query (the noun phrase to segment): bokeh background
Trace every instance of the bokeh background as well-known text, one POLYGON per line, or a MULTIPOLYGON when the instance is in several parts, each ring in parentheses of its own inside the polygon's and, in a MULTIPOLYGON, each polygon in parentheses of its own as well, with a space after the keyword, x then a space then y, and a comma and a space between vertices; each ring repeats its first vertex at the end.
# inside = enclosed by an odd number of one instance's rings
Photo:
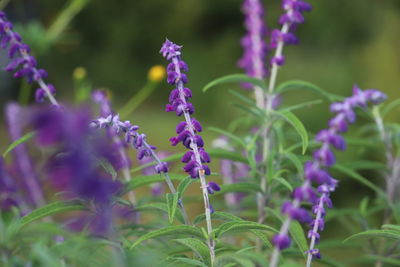
MULTIPOLYGON (((74 77, 78 66, 86 69, 86 81, 94 88, 105 88, 109 91, 116 111, 147 83, 147 74, 150 67, 166 63, 158 52, 165 37, 184 46, 183 55, 190 68, 188 85, 194 93, 193 102, 196 108, 196 117, 202 122, 204 127, 213 126, 224 128, 240 113, 228 102, 232 99, 227 89, 241 89, 234 85, 219 87, 206 93, 200 91, 208 81, 224 75, 242 72, 236 64, 242 53, 239 41, 244 34, 243 17, 240 8, 242 0, 125 0, 111 1, 89 0, 7 0, 0 3, 32 49, 41 67, 49 72, 49 81, 57 87, 57 97, 63 101, 73 102, 76 97, 74 77), (60 14, 66 17, 60 20, 60 14)), ((391 101, 400 97, 400 0, 309 0, 315 10, 305 15, 306 21, 297 32, 301 45, 285 48, 286 64, 279 73, 278 81, 297 79, 309 81, 332 93, 349 96, 354 83, 363 88, 377 88, 385 92, 391 101)), ((171 87, 162 81, 156 88, 153 94, 126 118, 141 126, 143 132, 147 133, 149 141, 163 150, 179 151, 170 147, 168 140, 173 134, 178 117, 163 111, 171 87)), ((19 101, 25 105, 33 102, 33 90, 22 81, 13 79, 9 73, 1 72, 0 77, 0 109, 3 115, 4 105, 9 101, 19 101)), ((353 181, 338 177, 342 184, 333 198, 337 206, 358 206, 362 195, 373 193, 353 181)), ((329 117, 327 101, 304 110, 296 112, 310 131, 315 132, 324 128, 329 117)), ((265 1, 267 25, 271 29, 278 27, 277 20, 282 12, 279 0, 265 1)), ((287 105, 313 99, 318 96, 300 91, 293 91, 283 96, 283 104, 287 105)), ((1 130, 0 148, 2 152, 9 142, 3 122, 1 130)), ((349 153, 339 155, 339 161, 351 160, 353 155, 362 148, 351 147, 349 153)), ((206 130, 204 134, 208 146, 217 135, 206 130)), ((375 172, 365 173, 368 178, 377 183, 381 181, 375 172)), ((398 112, 393 112, 387 119, 392 122, 400 122, 398 112)), ((0 53, 0 66, 4 67, 7 61, 5 53, 0 53)), ((380 155, 367 152, 366 156, 380 159, 380 155)), ((336 235, 340 229, 332 229, 326 235, 336 235)))

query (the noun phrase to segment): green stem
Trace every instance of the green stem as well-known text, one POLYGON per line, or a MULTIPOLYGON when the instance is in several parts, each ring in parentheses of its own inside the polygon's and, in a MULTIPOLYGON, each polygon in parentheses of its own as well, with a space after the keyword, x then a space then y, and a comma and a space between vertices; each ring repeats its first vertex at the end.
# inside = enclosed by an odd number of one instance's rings
POLYGON ((156 82, 148 81, 148 82, 141 90, 131 97, 125 105, 120 109, 118 113, 119 113, 121 118, 125 118, 129 116, 131 114, 150 96, 156 87, 157 83, 156 82))

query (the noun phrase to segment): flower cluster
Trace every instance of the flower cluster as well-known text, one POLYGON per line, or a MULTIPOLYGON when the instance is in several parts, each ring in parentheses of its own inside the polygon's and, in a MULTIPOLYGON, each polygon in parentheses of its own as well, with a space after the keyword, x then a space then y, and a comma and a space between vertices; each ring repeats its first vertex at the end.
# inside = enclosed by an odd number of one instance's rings
MULTIPOLYGON (((106 117, 101 117, 95 120, 90 125, 95 128, 110 128, 114 130, 117 134, 121 133, 125 133, 125 142, 132 145, 138 152, 137 156, 139 160, 143 159, 145 157, 154 157, 154 151, 156 147, 148 144, 146 141, 146 135, 138 133, 139 126, 133 125, 128 121, 123 122, 119 120, 119 115, 110 115, 106 117)), ((168 173, 168 167, 167 163, 163 162, 159 162, 155 167, 156 173, 168 173)))
POLYGON ((293 195, 294 201, 284 203, 282 207, 282 213, 286 214, 288 218, 282 227, 280 233, 273 238, 274 245, 281 250, 287 248, 290 244, 290 239, 287 232, 291 220, 309 223, 312 228, 308 233, 308 236, 311 240, 310 248, 307 252, 312 256, 320 258, 319 251, 313 247, 320 237, 318 231, 323 231, 324 225, 325 206, 331 208, 332 203, 329 197, 330 193, 334 191, 337 185, 337 181, 329 175, 326 169, 335 163, 335 157, 332 148, 343 150, 346 148, 345 140, 340 134, 344 132, 348 129, 348 124, 355 122, 356 116, 354 110, 356 108, 366 108, 368 103, 378 104, 387 98, 381 91, 371 89, 363 91, 354 85, 352 96, 345 99, 341 102, 333 103, 330 110, 336 114, 329 122, 329 127, 320 131, 316 136, 316 141, 323 145, 313 153, 313 160, 309 161, 305 163, 304 172, 305 181, 302 185, 294 190, 293 195), (312 219, 308 211, 299 205, 304 201, 313 204, 312 211, 316 216, 312 219), (312 183, 318 184, 317 191, 312 187, 312 183))
MULTIPOLYGON (((260 0, 245 0, 243 3, 242 9, 245 15, 245 26, 247 30, 247 34, 241 39, 241 44, 244 49, 244 53, 238 64, 241 68, 245 69, 247 74, 250 76, 262 79, 266 76, 267 72, 264 62, 268 51, 267 45, 264 39, 267 35, 267 30, 264 21, 264 8, 260 0)), ((248 87, 247 83, 245 86, 248 87)))
POLYGON ((167 82, 177 87, 171 91, 169 98, 169 103, 166 107, 167 112, 175 111, 177 116, 184 115, 185 121, 180 122, 176 127, 176 132, 178 135, 170 139, 171 144, 174 146, 181 142, 186 148, 190 149, 182 158, 182 162, 186 163, 184 170, 193 178, 198 178, 200 174, 210 175, 210 170, 208 166, 202 163, 210 163, 210 158, 207 152, 203 149, 204 143, 202 138, 198 133, 202 131, 202 125, 195 119, 189 116, 194 113, 194 106, 187 100, 192 97, 192 93, 190 89, 183 86, 188 82, 187 76, 183 72, 187 72, 188 70, 187 64, 181 59, 181 47, 168 40, 166 40, 161 49, 160 52, 170 63, 167 68, 167 82))
POLYGON ((279 22, 282 26, 283 25, 281 30, 276 29, 272 31, 271 36, 271 42, 270 46, 278 51, 277 52, 274 57, 271 58, 271 65, 282 66, 285 62, 285 58, 282 54, 282 48, 284 44, 290 45, 298 43, 298 39, 293 32, 297 25, 304 22, 303 12, 311 11, 312 7, 311 5, 303 1, 299 0, 283 0, 282 7, 286 12, 280 17, 279 22))
POLYGON ((35 82, 39 84, 40 88, 36 90, 35 97, 37 102, 43 102, 46 95, 54 105, 59 105, 53 96, 55 93, 55 88, 52 84, 47 84, 42 80, 47 77, 47 73, 45 70, 37 68, 37 63, 34 57, 30 55, 30 49, 28 45, 23 43, 21 37, 18 33, 13 31, 13 27, 12 23, 8 21, 4 12, 0 11, 0 47, 3 49, 8 49, 8 57, 13 60, 3 69, 10 72, 14 72, 14 77, 19 78, 26 77, 29 83, 35 82))

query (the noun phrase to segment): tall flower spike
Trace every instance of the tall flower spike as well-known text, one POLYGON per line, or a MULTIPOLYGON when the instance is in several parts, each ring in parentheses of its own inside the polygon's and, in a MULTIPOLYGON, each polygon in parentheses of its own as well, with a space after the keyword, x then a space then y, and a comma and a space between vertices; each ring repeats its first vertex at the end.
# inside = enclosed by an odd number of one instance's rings
POLYGON ((18 33, 13 31, 13 25, 7 18, 4 12, 0 11, 0 48, 4 49, 8 49, 8 55, 11 60, 11 62, 3 69, 10 72, 14 72, 14 78, 20 78, 25 77, 29 83, 35 82, 41 87, 36 90, 35 96, 36 102, 43 102, 45 97, 47 97, 53 105, 59 106, 58 101, 54 98, 55 90, 55 86, 48 84, 42 79, 47 78, 47 73, 45 70, 37 68, 37 63, 35 59, 30 53, 30 49, 28 45, 23 43, 21 37, 18 33))
POLYGON ((170 63, 167 68, 167 82, 176 87, 170 92, 169 103, 166 107, 167 112, 175 111, 178 116, 184 115, 185 120, 177 125, 177 136, 170 138, 172 146, 181 143, 190 150, 183 156, 182 161, 186 163, 184 170, 193 178, 200 178, 204 201, 207 226, 207 231, 209 236, 208 245, 210 250, 211 260, 213 264, 215 256, 214 248, 215 246, 212 236, 212 229, 211 218, 212 208, 209 201, 209 193, 208 189, 217 190, 217 186, 209 186, 206 181, 205 175, 210 175, 210 169, 205 163, 210 161, 209 156, 203 147, 204 143, 202 137, 198 134, 202 129, 200 123, 190 116, 194 113, 194 106, 187 100, 192 97, 192 93, 189 88, 183 87, 188 81, 187 77, 183 72, 188 72, 188 66, 181 58, 181 49, 182 47, 168 40, 166 40, 162 46, 160 52, 170 63))
POLYGON ((334 157, 332 149, 345 150, 345 139, 339 134, 344 132, 347 128, 348 124, 354 123, 356 118, 354 108, 366 108, 368 103, 378 104, 386 99, 386 95, 379 91, 371 89, 363 91, 354 85, 352 96, 344 99, 344 101, 331 104, 331 111, 337 114, 334 116, 335 123, 329 122, 329 127, 320 131, 316 136, 316 141, 322 144, 321 148, 315 151, 312 161, 306 162, 304 168, 304 175, 305 179, 304 184, 294 190, 292 203, 288 202, 283 205, 282 211, 287 217, 281 228, 279 233, 272 239, 275 247, 271 261, 270 267, 276 266, 279 251, 290 246, 290 239, 288 235, 288 230, 292 220, 296 220, 309 223, 312 228, 308 233, 308 238, 311 239, 308 252, 307 266, 311 266, 312 259, 321 257, 319 250, 315 248, 315 243, 319 241, 320 237, 319 231, 324 230, 324 225, 325 207, 332 208, 332 202, 330 198, 330 193, 336 189, 337 181, 329 175, 326 169, 334 164, 334 157), (312 220, 307 210, 300 207, 300 203, 304 201, 311 203, 312 207, 312 213, 316 215, 312 220), (312 183, 318 184, 317 191, 312 187, 312 183), (348 117, 347 114, 353 114, 348 117))
MULTIPOLYGON (((315 248, 315 244, 319 241, 320 235, 318 232, 324 230, 324 225, 325 207, 332 208, 332 202, 330 198, 330 193, 335 191, 337 184, 336 180, 332 179, 320 184, 317 189, 319 196, 317 200, 313 203, 312 211, 315 215, 315 219, 309 224, 312 228, 308 233, 308 238, 310 238, 310 242, 307 260, 307 267, 311 266, 312 259, 321 257, 319 250, 315 248)), ((331 104, 331 111, 336 113, 336 118, 342 118, 342 121, 339 121, 338 125, 346 125, 355 122, 356 117, 355 114, 354 109, 359 108, 366 108, 369 102, 375 105, 382 103, 386 99, 386 95, 379 91, 374 89, 362 90, 355 85, 353 88, 353 95, 347 98, 342 102, 331 104)), ((322 143, 322 147, 328 147, 327 152, 332 147, 341 150, 345 150, 345 141, 339 134, 343 132, 343 128, 330 123, 329 128, 321 131, 316 137, 316 141, 322 143)), ((314 162, 322 166, 329 166, 326 161, 314 156, 314 162)))
MULTIPOLYGON (((155 171, 163 175, 168 186, 171 192, 175 195, 176 191, 171 179, 168 174, 168 167, 167 163, 161 161, 160 159, 154 151, 157 148, 147 143, 145 134, 141 134, 138 132, 139 126, 133 125, 128 121, 121 122, 118 115, 110 115, 106 117, 101 117, 95 120, 91 123, 91 127, 96 128, 107 128, 112 129, 118 134, 124 134, 124 138, 125 142, 129 144, 138 151, 137 156, 140 161, 146 157, 151 158, 157 163, 155 166, 155 171)), ((179 199, 178 202, 185 220, 185 224, 189 224, 189 220, 185 209, 183 203, 181 199, 179 199)))
MULTIPOLYGON (((267 30, 264 21, 264 8, 260 0, 244 0, 242 7, 243 12, 245 15, 245 27, 247 31, 246 35, 240 40, 244 50, 244 54, 238 63, 239 67, 243 68, 248 75, 262 80, 268 74, 264 63, 268 50, 267 45, 264 39, 267 35, 267 30)), ((261 109, 264 105, 264 93, 261 87, 255 87, 255 96, 257 104, 261 109)), ((248 88, 252 88, 251 84, 244 83, 244 87, 248 88)))
POLYGON ((285 58, 283 54, 283 49, 284 45, 293 45, 298 43, 298 39, 293 32, 297 25, 304 22, 304 18, 302 13, 307 11, 311 11, 312 7, 311 5, 303 1, 299 0, 282 0, 282 8, 286 11, 280 18, 279 22, 282 26, 281 30, 276 29, 271 32, 271 40, 270 47, 275 49, 275 53, 270 62, 271 66, 271 71, 268 92, 269 98, 268 96, 266 107, 267 109, 271 109, 274 104, 273 90, 274 92, 277 76, 278 68, 285 64, 285 58))

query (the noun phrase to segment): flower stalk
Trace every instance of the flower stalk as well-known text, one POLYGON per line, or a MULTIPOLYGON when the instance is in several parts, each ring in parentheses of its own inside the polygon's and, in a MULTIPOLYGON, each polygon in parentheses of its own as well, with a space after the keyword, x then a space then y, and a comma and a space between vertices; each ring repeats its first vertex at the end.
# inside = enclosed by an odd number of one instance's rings
POLYGON ((189 151, 182 157, 182 162, 186 163, 184 170, 193 178, 199 178, 200 180, 204 203, 208 238, 207 244, 210 250, 211 266, 214 266, 215 254, 215 241, 213 237, 211 217, 212 209, 209 199, 209 193, 220 190, 217 184, 213 182, 207 183, 205 176, 210 174, 209 166, 202 164, 210 162, 210 158, 208 154, 203 148, 204 142, 202 138, 198 133, 203 130, 199 122, 190 115, 194 113, 194 108, 192 104, 186 100, 192 97, 192 93, 189 88, 185 88, 184 85, 187 81, 187 76, 181 71, 188 71, 188 66, 181 58, 181 47, 170 41, 166 40, 161 48, 160 52, 170 63, 167 68, 167 79, 168 83, 177 87, 170 93, 169 103, 166 107, 167 112, 175 111, 177 116, 184 116, 185 121, 180 122, 176 128, 177 136, 170 139, 172 145, 176 145, 181 142, 189 151))

